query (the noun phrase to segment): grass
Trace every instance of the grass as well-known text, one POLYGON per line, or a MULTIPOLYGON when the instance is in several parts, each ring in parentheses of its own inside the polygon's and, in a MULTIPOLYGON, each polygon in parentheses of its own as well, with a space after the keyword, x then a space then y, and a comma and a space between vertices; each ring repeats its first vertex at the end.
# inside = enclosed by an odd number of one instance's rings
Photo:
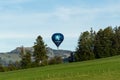
POLYGON ((15 71, 0 73, 0 80, 120 80, 120 56, 114 56, 116 57, 112 57, 100 59, 87 61, 71 63, 62 64, 58 65, 47 66, 43 67, 35 68, 28 69, 15 71))

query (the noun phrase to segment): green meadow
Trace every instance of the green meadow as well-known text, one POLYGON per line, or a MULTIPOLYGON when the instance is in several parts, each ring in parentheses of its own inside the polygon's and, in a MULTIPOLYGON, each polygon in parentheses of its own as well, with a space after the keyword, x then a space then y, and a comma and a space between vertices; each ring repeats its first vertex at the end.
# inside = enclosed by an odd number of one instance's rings
POLYGON ((116 56, 107 58, 100 59, 87 61, 71 63, 67 63, 56 65, 47 66, 43 67, 33 68, 21 70, 8 72, 1 72, 0 75, 0 80, 120 80, 120 56, 116 56))

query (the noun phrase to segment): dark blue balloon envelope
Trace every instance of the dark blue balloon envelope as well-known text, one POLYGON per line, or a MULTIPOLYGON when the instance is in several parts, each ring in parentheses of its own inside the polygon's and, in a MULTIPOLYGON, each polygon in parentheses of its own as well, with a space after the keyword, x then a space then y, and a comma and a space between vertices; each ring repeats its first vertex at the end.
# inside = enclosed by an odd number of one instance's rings
POLYGON ((58 48, 62 42, 64 39, 64 38, 63 34, 59 33, 54 33, 52 36, 52 40, 55 44, 58 48))

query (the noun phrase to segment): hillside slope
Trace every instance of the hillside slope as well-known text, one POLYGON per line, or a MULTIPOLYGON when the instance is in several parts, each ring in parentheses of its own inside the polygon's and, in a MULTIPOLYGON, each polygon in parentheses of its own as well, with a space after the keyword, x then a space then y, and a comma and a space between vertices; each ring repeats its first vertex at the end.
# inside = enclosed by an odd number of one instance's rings
POLYGON ((87 61, 72 63, 63 64, 57 65, 48 66, 44 67, 34 68, 24 70, 14 71, 10 72, 0 73, 0 80, 120 80, 120 56, 114 56, 116 57, 112 57, 100 59, 87 61))
MULTIPOLYGON (((23 48, 23 47, 17 47, 17 48, 9 52, 4 53, 0 53, 0 64, 7 65, 9 64, 9 62, 13 63, 17 61, 19 62, 21 59, 20 55, 21 51, 21 48, 23 48)), ((55 56, 61 56, 63 58, 68 58, 69 57, 71 52, 72 52, 74 51, 64 50, 59 50, 53 49, 49 47, 45 48, 47 49, 47 54, 48 58, 53 58, 55 56)), ((24 48, 25 51, 29 51, 32 55, 34 50, 32 47, 24 47, 24 48)))

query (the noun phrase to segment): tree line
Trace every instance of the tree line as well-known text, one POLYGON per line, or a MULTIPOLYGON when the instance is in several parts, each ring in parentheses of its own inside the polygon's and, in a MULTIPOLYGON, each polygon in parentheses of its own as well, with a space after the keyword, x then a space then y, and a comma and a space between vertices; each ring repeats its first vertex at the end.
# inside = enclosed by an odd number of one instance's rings
MULTIPOLYGON (((104 29, 99 29, 97 32, 92 30, 92 27, 90 31, 86 31, 80 34, 78 41, 78 44, 74 54, 70 54, 72 55, 68 58, 70 58, 70 62, 77 61, 82 61, 95 59, 108 57, 118 55, 120 55, 120 26, 118 27, 113 28, 109 26, 110 27, 108 27, 104 29), (73 58, 74 56, 74 60, 73 58)), ((33 49, 34 47, 34 51, 32 55, 29 51, 26 51, 26 53, 22 47, 21 50, 20 56, 22 60, 20 62, 16 62, 13 64, 9 64, 8 66, 4 66, 0 65, 0 72, 9 71, 15 70, 24 69, 35 67, 38 67, 48 65, 63 63, 61 62, 63 61, 61 57, 55 56, 55 57, 48 60, 48 58, 46 50, 46 46, 41 36, 38 36, 35 43, 34 44, 33 49)))
POLYGON ((116 55, 120 55, 120 26, 118 27, 113 28, 110 26, 104 29, 101 29, 97 32, 93 31, 92 27, 90 31, 86 31, 82 33, 81 34, 79 38, 78 43, 75 54, 75 60, 77 61, 81 61, 95 59, 108 57, 116 55))
POLYGON ((32 55, 31 52, 27 51, 26 52, 22 46, 20 56, 21 57, 21 61, 19 62, 11 63, 7 65, 9 66, 4 66, 0 65, 0 72, 11 71, 15 70, 24 69, 30 68, 43 66, 48 65, 58 64, 62 63, 62 58, 58 56, 56 56, 48 60, 48 58, 46 50, 46 46, 41 36, 38 36, 35 43, 34 44, 33 49, 34 47, 34 51, 32 55))

